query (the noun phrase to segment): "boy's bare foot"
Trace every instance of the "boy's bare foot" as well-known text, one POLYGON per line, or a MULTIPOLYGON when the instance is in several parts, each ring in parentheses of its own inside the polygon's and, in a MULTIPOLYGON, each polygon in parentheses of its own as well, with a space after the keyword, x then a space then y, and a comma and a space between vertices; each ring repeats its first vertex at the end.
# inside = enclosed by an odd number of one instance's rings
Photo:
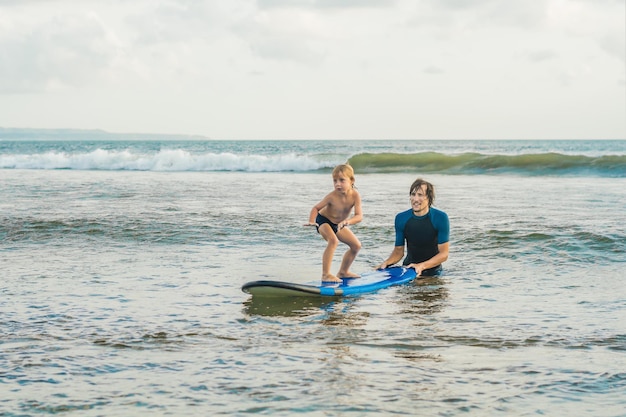
POLYGON ((323 274, 322 277, 322 282, 341 283, 342 281, 341 279, 329 273, 330 274, 323 274))
POLYGON ((341 278, 360 278, 360 275, 357 274, 349 271, 347 273, 343 273, 339 272, 338 275, 341 278))

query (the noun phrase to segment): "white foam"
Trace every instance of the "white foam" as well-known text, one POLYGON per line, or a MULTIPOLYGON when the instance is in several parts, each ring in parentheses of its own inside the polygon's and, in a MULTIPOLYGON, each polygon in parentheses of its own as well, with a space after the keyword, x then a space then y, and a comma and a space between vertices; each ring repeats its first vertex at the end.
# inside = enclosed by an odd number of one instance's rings
POLYGON ((196 154, 180 149, 166 149, 150 154, 135 153, 129 150, 115 151, 100 149, 87 153, 79 153, 51 152, 36 154, 8 154, 0 155, 0 169, 64 169, 87 170, 129 170, 152 171, 235 171, 258 172, 310 171, 333 166, 335 161, 319 161, 310 156, 291 154, 274 155, 270 156, 256 154, 248 155, 229 153, 212 153, 196 154))

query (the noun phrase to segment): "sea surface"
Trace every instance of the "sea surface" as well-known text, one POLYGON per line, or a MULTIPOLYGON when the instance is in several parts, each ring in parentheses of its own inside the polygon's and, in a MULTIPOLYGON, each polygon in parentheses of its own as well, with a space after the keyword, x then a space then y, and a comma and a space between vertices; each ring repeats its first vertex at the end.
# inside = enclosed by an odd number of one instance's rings
MULTIPOLYGON (((626 141, 233 141, 102 138, 43 139, 35 134, 12 137, 0 134, 0 416, 391 416, 626 416, 626 141), (255 299, 240 290, 247 281, 267 279, 306 283, 319 281, 324 242, 314 229, 305 227, 311 207, 332 189, 331 167, 348 160, 356 169, 356 185, 363 198, 364 221, 351 227, 364 245, 353 266, 355 272, 371 270, 392 252, 394 214, 409 208, 409 185, 420 176, 436 185, 435 206, 447 212, 451 222, 451 250, 442 275, 356 297, 324 299, 309 298, 255 299)), ((338 247, 333 266, 335 272, 345 247, 338 247)))

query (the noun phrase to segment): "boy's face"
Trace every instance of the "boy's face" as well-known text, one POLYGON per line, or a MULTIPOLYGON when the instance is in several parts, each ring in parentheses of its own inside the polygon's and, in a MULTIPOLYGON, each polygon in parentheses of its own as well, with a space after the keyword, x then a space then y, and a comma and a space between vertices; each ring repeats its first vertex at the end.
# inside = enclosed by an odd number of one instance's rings
POLYGON ((352 183, 351 185, 350 179, 341 173, 340 173, 334 177, 333 178, 333 182, 335 190, 344 193, 350 189, 352 188, 352 183))

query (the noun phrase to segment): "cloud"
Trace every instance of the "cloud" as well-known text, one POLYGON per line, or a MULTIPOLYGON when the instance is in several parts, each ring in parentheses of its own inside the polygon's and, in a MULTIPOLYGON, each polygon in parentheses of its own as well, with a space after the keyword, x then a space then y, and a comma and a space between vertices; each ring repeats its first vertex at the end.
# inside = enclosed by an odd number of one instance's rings
POLYGON ((476 0, 472 1, 460 0, 426 0, 417 4, 415 16, 412 18, 412 22, 419 25, 442 25, 448 28, 460 26, 467 30, 476 30, 481 28, 498 26, 535 27, 542 24, 545 18, 545 9, 547 0, 535 0, 531 1, 517 0, 509 0, 505 2, 498 0, 476 0))
POLYGON ((397 4, 397 0, 258 0, 257 4, 260 9, 289 8, 329 9, 344 9, 367 8, 371 8, 392 7, 397 4))
MULTIPOLYGON (((623 89, 626 54, 623 0, 361 0, 106 0, 0 0, 0 125, 32 125, 29 119, 45 125, 44 117, 67 126, 73 120, 80 120, 84 127, 134 131, 177 130, 176 126, 189 126, 194 133, 215 137, 267 136, 295 137, 294 131, 307 131, 306 137, 347 137, 365 135, 407 137, 419 135, 435 136, 442 124, 426 125, 437 120, 456 120, 454 128, 471 135, 463 126, 488 130, 488 125, 470 120, 466 109, 471 108, 474 115, 515 114, 503 104, 526 103, 539 96, 553 99, 544 112, 574 102, 588 103, 601 97, 612 114, 624 108, 623 89), (58 109, 71 106, 80 117, 61 113, 58 109), (39 116, 29 118, 30 109, 39 109, 39 116), (135 103, 126 110, 121 102, 135 103), (415 113, 425 119, 416 124, 415 113)), ((580 111, 599 112, 601 107, 581 104, 580 111)), ((554 124, 568 125, 555 116, 554 124)))
MULTIPOLYGON (((374 51, 401 33, 409 38, 416 35, 409 32, 417 30, 421 37, 415 40, 423 44, 425 40, 457 41, 477 33, 520 30, 525 31, 538 30, 590 38, 606 53, 626 62, 624 27, 617 12, 624 7, 616 0, 512 0, 505 2, 498 0, 426 0, 419 2, 396 0, 311 0, 197 1, 170 0, 165 2, 138 0, 132 3, 117 1, 105 3, 86 0, 79 3, 68 1, 2 1, 0 5, 8 15, 16 17, 15 24, 0 23, 0 55, 3 63, 0 69, 0 91, 35 91, 70 85, 82 85, 92 80, 108 81, 128 77, 150 80, 167 77, 177 73, 200 73, 211 57, 227 56, 247 66, 254 66, 253 59, 299 63, 305 66, 318 67, 344 47, 348 56, 354 53, 354 45, 368 43, 374 51), (50 13, 30 13, 38 8, 50 13)), ((558 53, 555 48, 543 48, 543 52, 530 53, 529 58, 534 62, 548 58, 545 54, 548 49, 558 53)))
POLYGON ((27 32, 11 31, 5 30, 0 39, 0 92, 7 93, 45 91, 70 86, 82 86, 100 77, 110 66, 116 54, 115 40, 107 32, 101 21, 93 13, 83 15, 68 15, 58 16, 46 21, 27 32))
POLYGON ((445 72, 445 70, 439 67, 435 66, 428 66, 422 71, 427 74, 437 75, 444 74, 445 72))
POLYGON ((546 25, 548 29, 565 35, 583 40, 592 40, 602 51, 626 63, 626 27, 624 20, 626 13, 626 6, 622 0, 552 0, 546 7, 547 20, 546 25))
POLYGON ((536 50, 528 53, 528 57, 530 61, 536 63, 552 59, 557 57, 559 55, 553 50, 546 49, 542 49, 540 50, 536 50))

